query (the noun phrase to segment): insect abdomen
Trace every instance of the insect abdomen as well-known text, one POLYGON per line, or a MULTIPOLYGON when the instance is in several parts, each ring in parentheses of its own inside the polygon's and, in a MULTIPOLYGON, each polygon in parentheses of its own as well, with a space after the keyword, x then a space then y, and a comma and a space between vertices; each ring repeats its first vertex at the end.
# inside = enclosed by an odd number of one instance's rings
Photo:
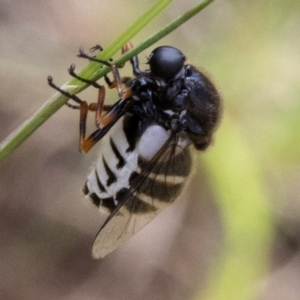
MULTIPOLYGON (((120 119, 111 131, 108 140, 104 141, 101 147, 101 153, 95 168, 91 172, 85 185, 83 190, 86 196, 88 196, 96 206, 109 212, 113 211, 119 203, 124 202, 123 207, 130 212, 141 214, 154 211, 161 205, 166 206, 167 203, 171 202, 178 196, 182 189, 186 178, 190 172, 191 166, 191 159, 189 151, 187 147, 178 152, 177 146, 170 144, 166 151, 161 156, 157 162, 153 157, 166 141, 169 137, 169 133, 163 128, 156 124, 149 125, 139 136, 137 132, 132 132, 130 124, 130 117, 125 116, 124 118, 120 119), (137 134, 134 140, 132 134, 137 134)), ((141 127, 134 124, 135 129, 141 127)))

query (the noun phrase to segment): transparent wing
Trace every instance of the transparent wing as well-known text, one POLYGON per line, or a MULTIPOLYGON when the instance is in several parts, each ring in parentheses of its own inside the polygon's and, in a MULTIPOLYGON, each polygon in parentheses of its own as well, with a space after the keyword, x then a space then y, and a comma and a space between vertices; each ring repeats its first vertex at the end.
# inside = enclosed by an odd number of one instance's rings
POLYGON ((120 246, 124 242, 140 230, 145 226, 159 214, 167 205, 161 206, 155 211, 149 212, 142 215, 134 214, 127 211, 129 210, 123 210, 126 212, 122 212, 122 208, 120 210, 122 214, 118 214, 114 215, 114 217, 110 219, 106 226, 101 229, 97 235, 94 241, 92 252, 94 258, 102 258, 120 246))
POLYGON ((114 250, 120 245, 140 230, 152 220, 166 207, 175 200, 182 190, 186 178, 190 172, 191 166, 191 156, 188 148, 178 150, 175 132, 167 141, 154 157, 151 161, 140 161, 139 165, 141 169, 141 173, 136 173, 131 183, 131 188, 124 193, 124 197, 121 202, 116 208, 108 217, 100 229, 94 241, 92 253, 94 258, 102 258, 114 250))

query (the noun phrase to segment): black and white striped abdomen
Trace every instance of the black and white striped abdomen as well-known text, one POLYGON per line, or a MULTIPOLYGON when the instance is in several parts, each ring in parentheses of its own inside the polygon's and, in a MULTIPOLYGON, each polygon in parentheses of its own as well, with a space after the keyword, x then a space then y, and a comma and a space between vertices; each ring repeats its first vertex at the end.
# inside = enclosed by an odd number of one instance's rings
POLYGON ((109 212, 113 211, 119 203, 124 203, 122 210, 138 214, 159 211, 177 197, 182 189, 186 178, 189 174, 191 169, 191 159, 188 147, 179 148, 176 144, 177 137, 173 140, 163 149, 162 148, 170 138, 170 133, 159 125, 155 124, 148 125, 144 130, 140 129, 141 125, 139 119, 127 115, 119 120, 114 126, 102 143, 100 157, 88 177, 84 190, 85 195, 92 199, 93 203, 101 209, 105 209, 109 212))

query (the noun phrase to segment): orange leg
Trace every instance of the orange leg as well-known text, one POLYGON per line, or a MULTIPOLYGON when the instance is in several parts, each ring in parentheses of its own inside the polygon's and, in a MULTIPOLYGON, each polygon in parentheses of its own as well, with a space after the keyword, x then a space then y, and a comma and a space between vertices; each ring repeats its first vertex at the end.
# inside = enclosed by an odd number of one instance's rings
POLYGON ((106 134, 109 130, 119 119, 119 118, 123 116, 125 112, 125 107, 127 103, 128 99, 121 99, 113 105, 108 112, 101 117, 101 125, 104 124, 95 131, 87 138, 85 138, 85 129, 86 119, 88 108, 86 104, 86 107, 83 101, 82 106, 80 108, 80 151, 86 153, 106 134))
MULTIPOLYGON (((67 106, 71 108, 80 110, 79 131, 79 150, 85 152, 89 151, 92 146, 101 138, 99 134, 97 135, 98 139, 91 138, 85 139, 86 131, 86 122, 88 111, 96 111, 95 118, 96 127, 100 129, 97 130, 101 131, 100 127, 102 123, 102 112, 107 112, 111 110, 112 106, 110 105, 104 105, 105 92, 105 88, 99 85, 98 99, 97 103, 93 103, 89 104, 85 101, 81 100, 80 98, 65 91, 60 88, 54 84, 51 76, 48 76, 48 82, 51 87, 58 91, 62 94, 78 103, 80 105, 74 105, 67 103, 67 106)), ((108 126, 110 124, 107 122, 104 123, 108 126)), ((109 119, 112 119, 111 115, 109 119)), ((106 133, 105 132, 102 136, 106 133)))
MULTIPOLYGON (((110 67, 113 75, 114 80, 112 82, 107 75, 103 76, 107 84, 110 89, 116 88, 117 89, 119 98, 123 98, 126 97, 126 88, 124 91, 124 84, 127 88, 130 80, 130 77, 120 77, 119 71, 118 68, 121 68, 125 65, 118 66, 118 67, 110 62, 112 60, 106 61, 100 60, 94 57, 90 56, 85 53, 84 52, 82 48, 80 48, 78 56, 84 58, 89 59, 89 60, 98 62, 110 67)), ((132 44, 129 41, 124 47, 123 45, 121 52, 122 54, 133 48, 132 44)), ((93 52, 97 50, 102 51, 103 49, 100 45, 96 45, 89 50, 93 52)))
MULTIPOLYGON (((85 54, 81 48, 78 57, 83 57, 96 62, 102 63, 107 66, 110 66, 115 80, 111 81, 106 74, 105 76, 105 80, 109 88, 115 88, 117 89, 120 100, 113 105, 104 105, 105 95, 105 88, 96 82, 78 76, 75 72, 75 65, 72 64, 69 69, 69 74, 73 77, 83 82, 85 82, 93 86, 98 89, 98 99, 96 103, 91 103, 89 104, 78 97, 67 92, 61 89, 53 83, 52 77, 48 75, 48 82, 51 87, 67 97, 75 101, 79 105, 75 105, 68 103, 66 105, 71 108, 80 110, 79 133, 79 150, 86 153, 100 140, 117 121, 125 112, 125 109, 128 101, 132 95, 132 91, 128 88, 123 89, 123 84, 127 87, 130 79, 127 77, 121 78, 117 67, 108 61, 103 61, 85 54), (95 124, 98 129, 87 138, 86 137, 86 122, 88 111, 95 111, 95 124)), ((132 48, 132 44, 128 43, 122 48, 122 54, 132 48)), ((98 50, 102 50, 101 46, 96 46, 91 49, 93 51, 98 50)), ((138 67, 137 57, 131 60, 134 69, 135 71, 133 60, 138 67)))
MULTIPOLYGON (((67 107, 68 106, 74 109, 80 109, 79 134, 79 150, 86 153, 100 140, 117 121, 125 112, 125 106, 131 94, 128 89, 126 94, 127 98, 122 98, 113 105, 104 105, 105 95, 105 90, 104 86, 101 86, 96 83, 92 83, 85 79, 81 80, 88 83, 89 83, 98 88, 98 99, 97 103, 93 103, 89 104, 78 97, 67 92, 63 90, 54 84, 51 76, 48 76, 48 82, 51 87, 58 91, 62 94, 78 103, 80 105, 74 105, 67 103, 67 107), (87 115, 89 110, 91 111, 95 111, 95 122, 98 129, 94 132, 86 139, 86 123, 87 115)), ((70 74, 80 80, 82 79, 74 73, 74 68, 72 65, 71 69, 70 74)))

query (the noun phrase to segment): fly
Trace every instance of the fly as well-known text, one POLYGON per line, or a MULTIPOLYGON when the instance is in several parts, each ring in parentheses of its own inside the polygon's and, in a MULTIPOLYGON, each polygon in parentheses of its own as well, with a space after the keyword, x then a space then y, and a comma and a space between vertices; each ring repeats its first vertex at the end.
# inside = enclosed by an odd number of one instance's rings
MULTIPOLYGON (((80 151, 87 152, 101 139, 100 157, 88 177, 83 189, 84 194, 102 211, 108 214, 94 241, 92 253, 95 258, 102 258, 114 250, 121 244, 141 229, 179 196, 191 171, 192 162, 190 152, 190 145, 202 152, 210 145, 221 114, 221 99, 217 90, 209 78, 191 64, 185 63, 186 59, 181 51, 171 46, 161 46, 152 51, 148 58, 149 70, 140 70, 137 55, 130 60, 133 70, 134 78, 120 78, 118 68, 109 61, 102 61, 87 55, 81 50, 79 56, 110 66, 114 77, 113 82, 105 75, 105 80, 110 88, 118 88, 119 100, 113 105, 104 105, 105 90, 103 86, 80 77, 74 71, 74 64, 68 71, 73 76, 98 88, 98 102, 89 104, 61 89, 54 84, 50 75, 48 78, 49 85, 75 101, 77 105, 67 103, 68 107, 80 109, 80 151), (89 110, 96 113, 96 130, 89 137, 85 137, 86 118, 89 110), (101 140, 106 135, 107 139, 101 140)), ((131 48, 131 44, 127 44, 122 51, 126 51, 131 48)), ((92 50, 103 50, 99 45, 92 50)))

